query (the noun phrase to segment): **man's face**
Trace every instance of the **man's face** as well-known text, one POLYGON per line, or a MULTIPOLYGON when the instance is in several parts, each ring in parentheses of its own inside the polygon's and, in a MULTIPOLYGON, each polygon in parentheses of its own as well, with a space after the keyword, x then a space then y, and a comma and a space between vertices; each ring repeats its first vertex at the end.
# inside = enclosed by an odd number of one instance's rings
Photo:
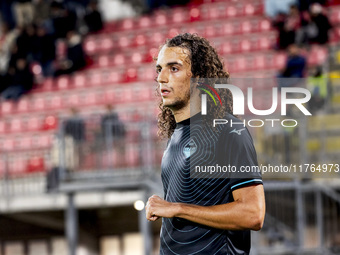
POLYGON ((181 109, 186 106, 190 103, 190 80, 192 76, 191 69, 191 65, 189 57, 189 50, 178 47, 168 47, 164 46, 161 50, 158 55, 157 64, 156 68, 158 73, 157 80, 160 86, 160 91, 162 98, 164 106, 168 107, 172 110, 177 110, 181 109))

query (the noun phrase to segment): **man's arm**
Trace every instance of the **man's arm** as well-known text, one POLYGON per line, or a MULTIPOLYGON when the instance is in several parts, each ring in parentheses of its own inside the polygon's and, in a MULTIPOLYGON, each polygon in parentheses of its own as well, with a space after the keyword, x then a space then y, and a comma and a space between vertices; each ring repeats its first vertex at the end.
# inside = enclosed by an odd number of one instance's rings
POLYGON ((265 202, 263 186, 262 184, 258 184, 238 189, 233 192, 234 201, 226 204, 211 206, 200 206, 191 204, 177 203, 171 203, 166 201, 155 195, 151 196, 148 201, 146 208, 146 216, 148 220, 154 221, 161 217, 169 218, 176 217, 181 218, 204 225, 215 228, 231 230, 243 230, 247 229, 256 230, 260 230, 263 224, 265 213, 265 202))

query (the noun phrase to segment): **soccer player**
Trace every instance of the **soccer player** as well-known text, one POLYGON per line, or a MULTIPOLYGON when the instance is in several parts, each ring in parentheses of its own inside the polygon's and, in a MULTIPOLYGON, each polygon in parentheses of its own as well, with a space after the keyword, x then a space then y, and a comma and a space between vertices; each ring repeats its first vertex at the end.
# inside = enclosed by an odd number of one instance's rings
MULTIPOLYGON (((221 254, 250 254, 250 230, 260 230, 263 224, 265 212, 265 201, 261 175, 257 172, 247 173, 241 176, 230 172, 226 175, 210 174, 211 178, 207 178, 207 173, 198 173, 193 177, 195 166, 206 166, 217 163, 221 166, 232 166, 239 170, 242 166, 257 166, 256 152, 250 134, 245 127, 237 128, 226 125, 219 125, 214 127, 202 118, 201 109, 201 99, 200 78, 210 78, 227 80, 229 75, 224 69, 222 62, 216 51, 206 39, 194 34, 185 33, 168 40, 161 48, 157 58, 157 80, 161 97, 159 118, 158 123, 160 135, 169 139, 162 161, 162 179, 164 190, 164 199, 154 195, 149 198, 146 207, 146 216, 149 221, 155 221, 162 217, 162 225, 160 237, 160 254, 202 254, 206 255, 221 254), (191 86, 192 78, 198 82, 191 86)), ((224 119, 240 122, 232 113, 232 98, 229 90, 223 89, 224 93, 219 93, 223 99, 224 119)), ((222 110, 216 110, 218 117, 222 110)))

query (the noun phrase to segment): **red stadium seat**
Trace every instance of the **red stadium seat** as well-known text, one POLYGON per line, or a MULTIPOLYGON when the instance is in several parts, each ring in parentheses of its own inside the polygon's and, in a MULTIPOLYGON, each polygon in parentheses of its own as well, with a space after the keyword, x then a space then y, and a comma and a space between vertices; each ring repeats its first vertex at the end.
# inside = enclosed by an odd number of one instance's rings
POLYGON ((40 111, 45 110, 46 107, 45 102, 45 98, 40 96, 41 97, 35 97, 33 101, 31 101, 32 104, 31 109, 35 110, 36 111, 40 111))
POLYGON ((135 41, 135 45, 137 46, 141 46, 146 45, 147 41, 147 39, 145 35, 144 34, 140 34, 136 36, 135 41))
POLYGON ((35 115, 31 116, 27 121, 27 130, 30 131, 34 131, 38 130, 42 127, 42 123, 39 117, 35 115))
POLYGON ((193 7, 195 8, 191 8, 189 13, 190 17, 190 22, 194 22, 199 21, 201 17, 201 13, 199 8, 193 7))
POLYGON ((254 15, 256 13, 256 9, 254 5, 250 3, 248 3, 244 5, 243 8, 243 14, 247 16, 250 15, 254 15))
POLYGON ((84 99, 83 104, 88 105, 95 105, 98 101, 95 93, 92 92, 94 91, 87 91, 84 95, 84 99))
POLYGON ((91 55, 96 52, 97 48, 97 46, 98 46, 96 41, 95 38, 89 37, 86 40, 85 38, 84 45, 84 49, 87 54, 91 55))
POLYGON ((158 52, 158 48, 152 48, 146 53, 145 60, 147 62, 151 62, 153 61, 155 57, 157 57, 158 52))
POLYGON ((225 41, 227 42, 222 43, 220 47, 220 51, 222 55, 227 55, 232 52, 233 48, 232 50, 232 45, 230 41, 225 41))
POLYGON ((331 12, 329 16, 329 18, 332 24, 339 24, 340 22, 340 8, 333 8, 332 7, 331 12))
POLYGON ((84 73, 78 73, 74 75, 74 86, 77 88, 82 88, 86 86, 86 78, 84 73))
POLYGON ((103 56, 99 56, 98 61, 99 66, 102 67, 108 67, 110 64, 110 56, 106 55, 101 55, 103 56))
POLYGON ((262 37, 262 35, 259 39, 258 37, 258 49, 261 50, 269 49, 274 45, 274 41, 272 41, 268 36, 262 37))
POLYGON ((149 28, 152 24, 151 19, 149 17, 145 16, 140 18, 139 17, 139 21, 138 23, 139 27, 144 28, 149 28))
POLYGON ((236 22, 232 23, 229 22, 224 24, 223 23, 222 30, 223 35, 228 36, 234 34, 234 30, 235 31, 237 30, 235 29, 237 26, 236 22))
POLYGON ((15 118, 11 120, 10 125, 10 132, 16 132, 16 133, 24 131, 23 130, 22 119, 20 118, 15 118))
POLYGON ((259 23, 259 30, 262 31, 262 32, 271 30, 271 24, 269 20, 261 20, 259 23))
POLYGON ((114 48, 114 44, 112 38, 108 37, 105 37, 101 39, 100 44, 100 50, 105 52, 109 52, 110 51, 114 48))
POLYGON ((100 72, 95 71, 90 73, 89 74, 87 78, 87 86, 95 86, 102 85, 103 81, 102 83, 102 76, 100 72))
POLYGON ((126 19, 122 22, 121 27, 123 30, 130 30, 134 28, 134 21, 131 19, 126 19))
POLYGON ((60 95, 56 94, 52 95, 52 96, 49 101, 49 108, 52 109, 58 109, 62 107, 62 99, 60 95))
POLYGON ((283 68, 285 66, 287 57, 286 54, 282 53, 278 53, 280 54, 276 54, 274 58, 274 64, 273 68, 279 69, 278 70, 283 68))
POLYGON ((13 102, 9 101, 3 101, 1 104, 1 113, 4 114, 4 115, 13 113, 14 109, 14 107, 13 102))
POLYGON ((265 61, 267 60, 265 59, 264 55, 258 55, 254 57, 254 69, 257 70, 261 70, 265 69, 266 63, 265 61))
POLYGON ((54 82, 55 82, 53 78, 45 78, 45 79, 42 86, 42 90, 45 91, 49 91, 54 89, 54 82))
POLYGON ((31 148, 32 146, 32 141, 31 136, 23 136, 25 137, 21 137, 18 142, 20 143, 16 146, 16 147, 21 150, 27 150, 31 148))
POLYGON ((121 72, 117 71, 113 71, 109 73, 108 77, 108 81, 111 83, 118 83, 122 81, 123 80, 123 76, 121 72))
POLYGON ((27 162, 25 158, 23 157, 16 157, 9 160, 8 165, 9 169, 9 175, 12 177, 16 177, 21 176, 26 172, 27 162))
POLYGON ((20 99, 17 105, 17 111, 21 113, 26 112, 29 110, 29 105, 28 98, 26 97, 24 97, 20 99))
POLYGON ((44 161, 43 157, 40 157, 36 156, 31 158, 30 158, 27 163, 27 172, 30 173, 42 172, 46 170, 45 169, 44 161))
POLYGON ((53 135, 51 134, 40 134, 40 135, 36 137, 35 142, 35 146, 38 148, 50 148, 52 144, 53 139, 53 135))
POLYGON ((141 53, 137 52, 134 52, 131 57, 131 62, 135 64, 139 64, 143 61, 143 57, 141 53))
POLYGON ((246 39, 244 39, 240 41, 240 47, 242 52, 246 52, 251 51, 253 46, 255 45, 251 44, 250 40, 246 39))
POLYGON ((213 25, 209 25, 207 26, 206 26, 204 30, 204 34, 203 36, 207 38, 215 37, 217 34, 217 32, 214 26, 213 25))
POLYGON ((235 67, 238 73, 239 72, 246 70, 247 66, 247 61, 245 57, 239 56, 241 57, 237 57, 235 61, 235 67))
POLYGON ((240 32, 244 34, 248 34, 248 33, 252 32, 252 24, 250 20, 246 20, 241 23, 241 27, 240 32))
POLYGON ((155 68, 153 67, 148 67, 146 68, 140 68, 139 73, 140 80, 147 81, 153 81, 156 77, 157 73, 156 75, 155 68))
POLYGON ((181 10, 175 10, 172 14, 172 23, 177 24, 181 24, 188 21, 188 15, 190 18, 192 17, 185 12, 181 10))
POLYGON ((56 82, 57 86, 57 88, 62 90, 63 89, 68 89, 69 87, 70 82, 69 81, 69 77, 68 75, 64 75, 59 77, 58 77, 56 82))
POLYGON ((45 118, 43 126, 43 130, 53 130, 57 129, 58 123, 57 119, 54 115, 50 115, 45 118))
POLYGON ((221 12, 221 8, 218 6, 214 5, 209 8, 207 8, 207 15, 206 19, 213 20, 215 20, 221 17, 222 16, 221 12))
POLYGON ((135 68, 128 68, 125 74, 125 82, 133 82, 137 81, 137 69, 135 68))
POLYGON ((155 23, 160 26, 168 24, 167 23, 167 16, 165 14, 161 13, 156 15, 155 16, 155 23))
POLYGON ((67 106, 70 107, 77 107, 81 105, 82 103, 82 99, 81 101, 80 96, 78 92, 74 92, 76 93, 68 94, 66 98, 67 98, 67 106))
POLYGON ((131 43, 131 39, 126 36, 123 36, 119 38, 118 41, 118 46, 123 48, 128 47, 129 47, 131 43))
POLYGON ((228 5, 225 9, 225 16, 229 18, 231 18, 237 16, 237 11, 236 7, 232 5, 228 5))
POLYGON ((171 38, 176 36, 176 35, 180 34, 180 30, 176 28, 171 28, 169 31, 168 36, 167 34, 167 38, 171 38))
POLYGON ((114 65, 120 66, 124 65, 126 61, 125 56, 124 54, 120 53, 121 54, 116 54, 113 61, 114 63, 114 65))
POLYGON ((14 147, 15 143, 13 138, 5 138, 4 140, 3 138, 2 145, 2 150, 6 151, 10 151, 14 150, 14 147))
POLYGON ((133 95, 137 95, 139 96, 135 97, 136 101, 146 101, 151 99, 150 91, 150 87, 148 86, 142 85, 138 85, 140 86, 134 86, 132 91, 133 95))
POLYGON ((0 120, 0 134, 3 134, 7 132, 7 125, 6 121, 2 120, 0 120))

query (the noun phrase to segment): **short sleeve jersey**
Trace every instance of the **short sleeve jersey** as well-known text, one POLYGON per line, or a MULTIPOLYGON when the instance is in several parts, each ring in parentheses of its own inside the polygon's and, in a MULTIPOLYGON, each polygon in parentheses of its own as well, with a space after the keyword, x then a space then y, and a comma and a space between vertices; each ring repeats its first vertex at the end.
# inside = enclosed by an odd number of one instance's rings
MULTIPOLYGON (((208 166, 233 166, 237 171, 243 166, 258 166, 257 158, 251 135, 244 126, 234 127, 227 125, 218 125, 215 130, 211 128, 204 128, 202 121, 197 115, 178 123, 168 143, 162 159, 162 179, 164 190, 164 199, 170 202, 176 202, 206 206, 230 203, 233 199, 232 191, 249 185, 262 184, 261 174, 257 172, 252 172, 240 175, 231 172, 210 174, 206 171, 208 166)), ((165 255, 179 254, 183 255, 196 254, 212 255, 216 254, 250 254, 250 231, 236 231, 217 229, 196 223, 180 218, 173 218, 163 218, 160 239, 160 254, 165 255)), ((227 118, 235 123, 242 122, 230 114, 227 118)))

